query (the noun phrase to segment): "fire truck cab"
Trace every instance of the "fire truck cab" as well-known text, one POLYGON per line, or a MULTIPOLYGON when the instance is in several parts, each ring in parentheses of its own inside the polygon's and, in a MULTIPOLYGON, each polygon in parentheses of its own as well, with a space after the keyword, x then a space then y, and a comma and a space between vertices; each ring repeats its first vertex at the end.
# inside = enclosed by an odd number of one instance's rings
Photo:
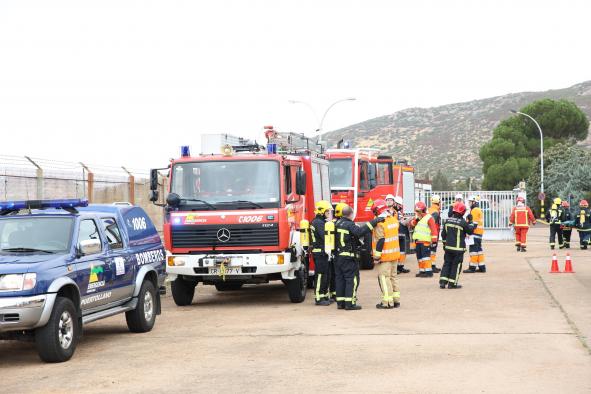
MULTIPOLYGON (((192 157, 187 148, 182 148, 182 157, 172 160, 168 168, 168 193, 165 205, 164 238, 167 254, 167 271, 172 283, 171 289, 175 303, 180 306, 192 304, 196 284, 213 285, 220 291, 239 290, 244 284, 267 283, 274 280, 283 280, 292 303, 302 302, 305 298, 309 275, 312 274, 300 241, 299 224, 302 219, 312 220, 315 201, 330 198, 329 173, 328 163, 313 143, 302 135, 293 133, 279 133, 267 125, 265 134, 269 143, 266 147, 230 136, 215 137, 218 141, 239 142, 238 146, 227 144, 220 146, 221 154, 204 153, 192 157)), ((151 179, 152 201, 158 200, 158 170, 152 170, 151 179)))
MULTIPOLYGON (((364 148, 357 148, 353 149, 327 149, 326 155, 330 165, 330 179, 332 204, 343 202, 352 207, 355 215, 354 221, 358 223, 364 223, 374 219, 370 208, 376 199, 384 198, 389 194, 402 197, 404 202, 405 214, 412 214, 414 203, 414 169, 405 162, 395 162, 391 156, 381 155, 378 149, 364 148)), ((366 269, 374 268, 371 253, 371 235, 367 235, 363 241, 360 256, 360 267, 366 269)))

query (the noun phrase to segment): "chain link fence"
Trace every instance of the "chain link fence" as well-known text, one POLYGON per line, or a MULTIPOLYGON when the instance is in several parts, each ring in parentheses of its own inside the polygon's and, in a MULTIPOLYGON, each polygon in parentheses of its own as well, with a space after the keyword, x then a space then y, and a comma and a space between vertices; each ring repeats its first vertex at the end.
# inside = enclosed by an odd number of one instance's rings
POLYGON ((471 196, 480 196, 480 207, 483 211, 485 232, 483 237, 487 240, 513 240, 513 231, 509 224, 509 219, 512 208, 517 197, 517 192, 513 191, 426 191, 418 194, 417 199, 425 202, 429 207, 431 195, 439 195, 441 198, 441 216, 442 220, 447 219, 449 207, 455 202, 455 196, 460 193, 468 206, 467 199, 471 196))
POLYGON ((0 199, 7 200, 53 199, 68 198, 86 198, 92 203, 101 203, 110 204, 116 202, 129 202, 145 209, 159 231, 161 231, 163 215, 162 208, 156 206, 149 201, 149 171, 122 167, 107 166, 25 157, 0 155, 0 199))

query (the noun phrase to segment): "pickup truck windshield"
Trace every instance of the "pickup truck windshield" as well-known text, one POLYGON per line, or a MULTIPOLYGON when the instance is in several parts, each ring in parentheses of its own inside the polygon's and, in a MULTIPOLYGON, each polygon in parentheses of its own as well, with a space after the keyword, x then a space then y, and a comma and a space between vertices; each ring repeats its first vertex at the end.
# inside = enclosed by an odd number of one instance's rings
POLYGON ((0 220, 0 253, 63 253, 69 251, 71 243, 71 237, 74 220, 70 217, 59 218, 45 217, 5 217, 0 220))
POLYGON ((201 200, 213 205, 219 204, 219 208, 232 209, 234 204, 237 208, 251 209, 256 207, 271 208, 280 207, 279 165, 277 161, 264 160, 256 161, 251 160, 247 161, 216 161, 179 163, 173 166, 171 192, 177 193, 181 198, 187 200, 186 204, 190 205, 192 200, 201 200))
POLYGON ((352 179, 352 159, 330 159, 329 162, 330 180, 330 184, 331 188, 348 187, 352 187, 353 182, 352 179))

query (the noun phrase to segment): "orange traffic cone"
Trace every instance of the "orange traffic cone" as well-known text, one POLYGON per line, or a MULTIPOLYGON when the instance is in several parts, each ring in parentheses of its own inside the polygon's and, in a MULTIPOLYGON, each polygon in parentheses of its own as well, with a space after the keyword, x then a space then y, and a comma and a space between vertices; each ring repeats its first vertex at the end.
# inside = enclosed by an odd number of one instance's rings
POLYGON ((572 265, 572 261, 571 257, 569 253, 566 254, 566 259, 565 264, 564 273, 574 273, 572 265))
POLYGON ((558 260, 556 254, 557 253, 553 253, 552 260, 551 270, 550 273, 560 273, 560 271, 558 265, 558 260))

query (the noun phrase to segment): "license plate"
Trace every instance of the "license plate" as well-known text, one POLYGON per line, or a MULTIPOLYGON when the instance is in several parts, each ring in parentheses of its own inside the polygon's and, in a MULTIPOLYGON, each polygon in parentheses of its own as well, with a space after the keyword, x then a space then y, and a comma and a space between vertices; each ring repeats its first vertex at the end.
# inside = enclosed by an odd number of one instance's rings
MULTIPOLYGON (((228 275, 241 274, 241 268, 230 268, 226 267, 225 271, 225 275, 228 275)), ((215 267, 217 268, 210 268, 209 270, 209 274, 212 275, 221 275, 222 271, 219 267, 215 267)))

